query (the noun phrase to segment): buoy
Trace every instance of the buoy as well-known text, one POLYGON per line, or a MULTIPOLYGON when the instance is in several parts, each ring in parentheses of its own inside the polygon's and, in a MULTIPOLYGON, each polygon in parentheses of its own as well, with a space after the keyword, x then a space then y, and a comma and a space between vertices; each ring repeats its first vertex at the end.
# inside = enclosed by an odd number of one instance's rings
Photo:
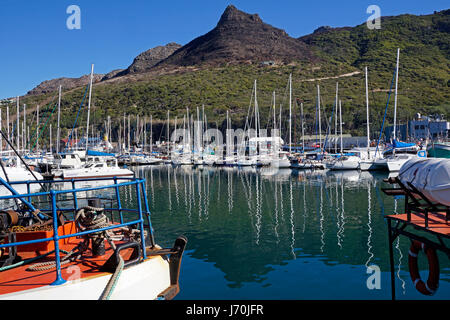
POLYGON ((412 280, 416 289, 421 293, 425 295, 434 295, 438 288, 439 284, 439 264, 436 252, 434 248, 426 246, 424 243, 414 240, 413 239, 411 246, 409 250, 409 257, 408 261, 409 265, 409 272, 412 280), (429 273, 427 281, 425 282, 421 279, 418 266, 418 254, 422 249, 427 256, 429 267, 429 273))

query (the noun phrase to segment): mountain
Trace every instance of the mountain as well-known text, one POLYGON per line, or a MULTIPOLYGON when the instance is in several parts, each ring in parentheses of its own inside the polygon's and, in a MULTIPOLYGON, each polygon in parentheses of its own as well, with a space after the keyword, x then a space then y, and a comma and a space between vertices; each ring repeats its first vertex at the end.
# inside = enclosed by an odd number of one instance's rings
POLYGON ((298 60, 305 61, 315 61, 319 59, 314 55, 306 44, 291 37, 283 30, 274 27, 263 22, 258 14, 249 14, 239 10, 231 4, 225 10, 215 28, 209 32, 193 40, 179 49, 166 59, 158 63, 155 67, 168 66, 187 66, 207 64, 210 65, 216 65, 224 63, 247 62, 259 62, 270 61, 286 63, 298 60))
MULTIPOLYGON (((339 97, 342 101, 344 131, 353 135, 364 134, 366 116, 364 67, 368 66, 369 71, 370 109, 371 128, 375 135, 381 124, 395 67, 397 48, 401 48, 400 59, 397 120, 402 121, 410 119, 418 112, 422 114, 443 114, 450 117, 450 80, 450 9, 425 15, 405 15, 382 17, 380 30, 369 30, 365 24, 335 28, 324 26, 307 35, 297 38, 290 37, 285 31, 266 24, 258 15, 245 13, 232 6, 227 6, 214 29, 182 46, 174 44, 154 48, 140 54, 126 70, 113 70, 96 82, 93 91, 91 115, 94 123, 98 123, 99 129, 106 115, 110 115, 117 130, 123 114, 146 116, 152 115, 154 122, 166 120, 168 109, 172 118, 182 119, 188 107, 191 111, 203 104, 209 120, 216 126, 223 126, 226 112, 230 112, 233 125, 242 126, 246 117, 254 81, 258 82, 258 100, 262 122, 271 119, 272 93, 276 91, 277 107, 281 104, 286 113, 286 88, 288 77, 292 74, 293 95, 296 102, 303 102, 307 134, 314 132, 317 84, 320 88, 324 116, 322 118, 324 129, 334 106, 336 82, 339 82, 339 97)), ((84 78, 77 87, 74 78, 64 86, 61 108, 63 113, 62 124, 63 128, 72 128, 88 79, 84 78)), ((61 79, 55 79, 40 85, 39 89, 20 99, 27 104, 30 113, 35 105, 50 105, 61 79)), ((293 107, 297 118, 293 120, 293 132, 300 132, 299 107, 296 103, 293 107)), ((387 112, 386 125, 392 124, 393 112, 391 107, 387 112)), ((155 137, 161 135, 155 125, 154 130, 155 137)), ((390 105, 394 102, 391 96, 390 105)))
MULTIPOLYGON (((64 90, 70 89, 82 86, 89 84, 90 78, 90 74, 77 78, 71 78, 63 77, 50 80, 46 80, 42 82, 37 86, 28 92, 27 95, 39 95, 49 93, 53 93, 58 90, 60 84, 64 90)), ((104 76, 103 74, 93 74, 93 83, 101 81, 104 76)))
POLYGON ((140 54, 136 57, 131 65, 126 69, 116 74, 115 77, 129 74, 138 73, 142 73, 148 71, 155 65, 159 62, 165 59, 174 53, 178 49, 183 46, 179 44, 173 42, 163 46, 158 46, 148 50, 140 54))
POLYGON ((326 61, 353 66, 361 70, 367 65, 369 70, 369 76, 374 74, 378 77, 383 76, 389 82, 389 75, 394 72, 397 51, 400 47, 399 88, 405 96, 410 95, 412 105, 418 101, 433 105, 449 101, 449 91, 450 81, 448 77, 450 62, 450 9, 427 15, 417 15, 406 14, 381 18, 381 29, 370 30, 365 23, 354 27, 332 28, 320 28, 313 33, 299 38, 303 42, 309 46, 312 50, 326 61))

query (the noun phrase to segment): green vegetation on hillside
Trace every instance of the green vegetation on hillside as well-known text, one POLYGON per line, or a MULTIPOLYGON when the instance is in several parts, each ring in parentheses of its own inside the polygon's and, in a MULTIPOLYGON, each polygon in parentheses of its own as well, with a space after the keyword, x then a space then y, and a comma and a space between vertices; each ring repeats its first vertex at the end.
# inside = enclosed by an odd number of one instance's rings
MULTIPOLYGON (((271 126, 272 112, 272 92, 276 91, 277 113, 282 103, 284 131, 287 125, 288 105, 288 76, 292 72, 294 100, 303 102, 306 124, 306 134, 314 134, 317 97, 317 84, 320 84, 323 128, 325 133, 327 120, 330 116, 334 105, 336 82, 339 82, 339 97, 342 101, 343 110, 344 132, 354 135, 365 135, 366 110, 365 101, 364 67, 368 67, 369 72, 370 106, 370 119, 373 137, 378 136, 395 67, 397 48, 401 48, 399 79, 397 120, 402 123, 413 118, 416 113, 450 115, 450 15, 448 10, 433 15, 419 16, 407 15, 383 18, 381 30, 369 30, 365 24, 352 28, 337 28, 300 38, 314 49, 323 61, 313 64, 298 62, 287 65, 263 66, 259 63, 249 64, 236 64, 200 67, 195 71, 186 71, 130 81, 102 82, 94 84, 90 122, 100 129, 109 114, 112 119, 113 127, 116 131, 123 122, 123 114, 131 114, 131 125, 135 125, 136 116, 154 116, 154 137, 159 138, 163 122, 167 120, 167 109, 172 121, 176 116, 180 125, 187 108, 194 112, 203 105, 211 126, 225 127, 226 110, 230 110, 233 126, 242 127, 250 104, 254 80, 257 80, 259 105, 263 127, 271 126), (306 80, 344 75, 356 71, 360 73, 335 79, 310 81, 306 80)), ((63 135, 71 130, 86 87, 63 92, 62 105, 62 118, 63 135)), ((38 104, 49 103, 52 98, 56 101, 56 93, 37 96, 27 96, 20 101, 32 108, 38 104)), ((295 137, 300 140, 300 108, 294 103, 293 129, 295 137)), ((85 127, 87 111, 87 97, 77 122, 81 128, 85 127)), ((392 93, 386 126, 392 123, 394 98, 392 93)), ((56 129, 56 113, 51 118, 52 127, 56 129)), ((41 119, 47 115, 42 111, 41 119)), ((16 110, 13 103, 10 110, 16 110)))

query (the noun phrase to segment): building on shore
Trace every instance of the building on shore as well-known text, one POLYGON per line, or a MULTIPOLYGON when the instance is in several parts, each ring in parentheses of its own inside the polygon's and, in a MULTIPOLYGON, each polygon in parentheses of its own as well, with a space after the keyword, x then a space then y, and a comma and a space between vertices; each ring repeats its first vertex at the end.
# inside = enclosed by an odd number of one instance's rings
MULTIPOLYGON (((413 120, 408 121, 406 124, 401 124, 397 125, 396 131, 396 135, 399 139, 404 141, 411 140, 442 140, 449 139, 450 135, 450 122, 444 119, 444 115, 424 116, 418 113, 413 120)), ((385 130, 386 137, 393 137, 393 126, 388 126, 385 130)))

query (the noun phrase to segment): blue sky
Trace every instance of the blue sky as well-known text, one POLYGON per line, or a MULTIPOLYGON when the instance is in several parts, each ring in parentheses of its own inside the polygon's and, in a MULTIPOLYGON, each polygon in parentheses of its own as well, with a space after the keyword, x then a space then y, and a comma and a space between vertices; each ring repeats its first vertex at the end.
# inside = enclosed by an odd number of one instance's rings
POLYGON ((92 0, 46 0, 34 1, 12 0, 0 0, 0 99, 24 94, 43 81, 60 77, 79 77, 90 72, 90 64, 95 63, 94 73, 106 73, 115 69, 127 67, 138 54, 150 48, 172 42, 184 44, 214 28, 222 13, 228 4, 233 4, 239 9, 249 13, 258 13, 265 22, 284 30, 294 38, 311 33, 317 28, 324 25, 335 27, 354 26, 365 22, 370 15, 365 12, 368 6, 374 4, 380 7, 382 16, 404 14, 428 14, 449 8, 448 0, 410 1, 400 0, 392 1, 364 0, 330 1, 244 0, 229 1, 219 0, 179 0, 165 1, 143 0, 114 1, 92 0), (81 8, 81 30, 69 30, 66 25, 66 21, 70 15, 66 13, 67 7, 73 4, 81 8))

